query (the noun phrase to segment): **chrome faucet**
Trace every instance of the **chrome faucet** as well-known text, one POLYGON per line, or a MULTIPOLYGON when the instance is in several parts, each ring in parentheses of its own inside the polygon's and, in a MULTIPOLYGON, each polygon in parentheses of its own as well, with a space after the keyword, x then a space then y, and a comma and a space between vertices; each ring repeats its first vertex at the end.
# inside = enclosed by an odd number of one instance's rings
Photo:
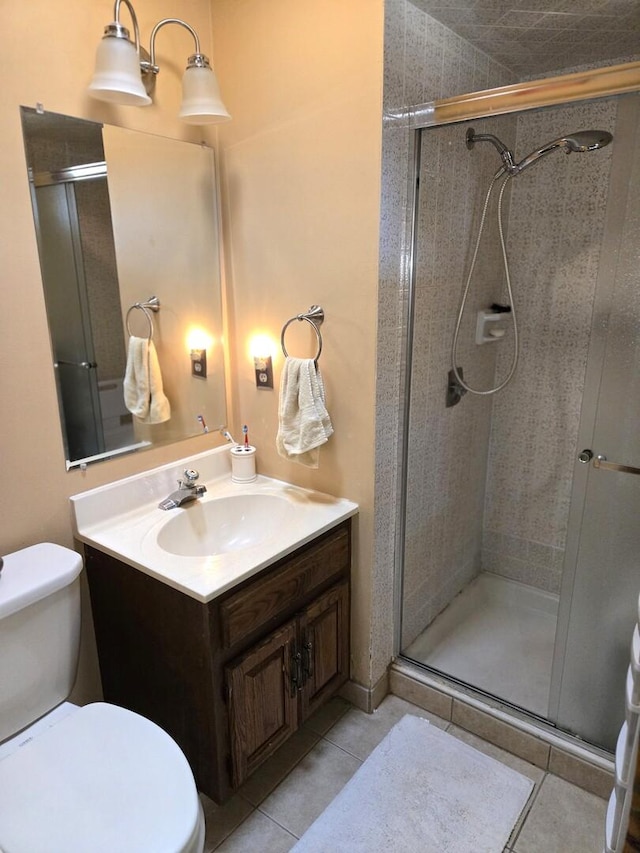
POLYGON ((192 469, 184 469, 184 480, 178 480, 178 489, 172 493, 166 498, 159 503, 158 507, 163 510, 167 510, 179 507, 187 503, 195 500, 208 491, 204 485, 197 485, 196 482, 199 476, 199 472, 192 469))

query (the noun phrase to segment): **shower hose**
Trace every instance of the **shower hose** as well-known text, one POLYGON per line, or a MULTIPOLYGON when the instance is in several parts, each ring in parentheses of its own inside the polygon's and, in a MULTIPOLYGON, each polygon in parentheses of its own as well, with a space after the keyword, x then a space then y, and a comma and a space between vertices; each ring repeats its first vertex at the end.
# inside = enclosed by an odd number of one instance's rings
POLYGON ((498 198, 497 213, 498 227, 505 275, 514 333, 514 353, 511 367, 505 379, 498 386, 485 390, 475 389, 467 384, 460 374, 456 365, 459 333, 475 267, 486 219, 489 203, 494 186, 501 176, 506 172, 501 168, 494 176, 487 192, 482 212, 479 230, 466 283, 463 292, 454 332, 451 354, 453 374, 461 387, 472 394, 481 395, 491 395, 503 389, 511 380, 517 368, 519 357, 519 338, 515 306, 511 283, 502 219, 502 204, 504 192, 508 181, 513 175, 507 174, 501 186, 498 198))

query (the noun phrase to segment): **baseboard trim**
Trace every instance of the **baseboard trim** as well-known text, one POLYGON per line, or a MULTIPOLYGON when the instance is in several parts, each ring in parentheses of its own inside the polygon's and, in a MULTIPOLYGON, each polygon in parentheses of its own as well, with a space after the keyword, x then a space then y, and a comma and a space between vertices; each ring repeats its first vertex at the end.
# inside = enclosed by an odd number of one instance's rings
POLYGON ((378 707, 389 692, 389 674, 387 670, 372 688, 368 688, 354 681, 349 681, 340 689, 340 695, 360 710, 371 713, 378 707))

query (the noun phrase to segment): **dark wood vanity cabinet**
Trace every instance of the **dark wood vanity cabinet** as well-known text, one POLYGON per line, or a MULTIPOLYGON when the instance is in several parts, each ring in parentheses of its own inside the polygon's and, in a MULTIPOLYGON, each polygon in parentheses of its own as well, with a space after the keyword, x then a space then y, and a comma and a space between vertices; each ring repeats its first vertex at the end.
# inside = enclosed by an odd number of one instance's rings
POLYGON ((271 754, 345 681, 348 669, 349 587, 346 581, 331 588, 303 610, 297 618, 288 622, 226 667, 232 758, 232 783, 239 786, 267 756, 271 754))
POLYGON ((349 672, 349 579, 351 552, 351 524, 349 519, 206 605, 94 548, 85 546, 86 564, 105 700, 141 713, 165 729, 180 745, 191 764, 199 790, 219 802, 223 801, 321 705, 347 680, 349 672))

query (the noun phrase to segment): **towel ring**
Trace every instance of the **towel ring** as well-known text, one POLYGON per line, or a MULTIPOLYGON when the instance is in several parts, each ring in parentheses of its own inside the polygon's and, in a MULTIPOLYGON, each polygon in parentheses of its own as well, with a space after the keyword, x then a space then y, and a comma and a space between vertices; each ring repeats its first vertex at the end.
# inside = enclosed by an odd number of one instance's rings
POLYGON ((314 359, 314 363, 316 366, 321 354, 323 343, 321 333, 319 327, 324 320, 324 310, 319 306, 315 305, 310 307, 309 312, 299 314, 291 318, 284 324, 281 334, 281 345, 284 356, 289 357, 285 344, 285 333, 290 324, 295 321, 305 321, 309 323, 315 332, 317 338, 318 350, 314 359))
POLYGON ((152 317, 149 311, 158 312, 160 308, 160 302, 157 296, 152 296, 145 302, 136 302, 128 309, 125 320, 126 330, 130 337, 133 336, 130 326, 129 318, 132 312, 136 309, 142 310, 148 322, 149 329, 147 337, 149 341, 153 339, 154 327, 152 317))

